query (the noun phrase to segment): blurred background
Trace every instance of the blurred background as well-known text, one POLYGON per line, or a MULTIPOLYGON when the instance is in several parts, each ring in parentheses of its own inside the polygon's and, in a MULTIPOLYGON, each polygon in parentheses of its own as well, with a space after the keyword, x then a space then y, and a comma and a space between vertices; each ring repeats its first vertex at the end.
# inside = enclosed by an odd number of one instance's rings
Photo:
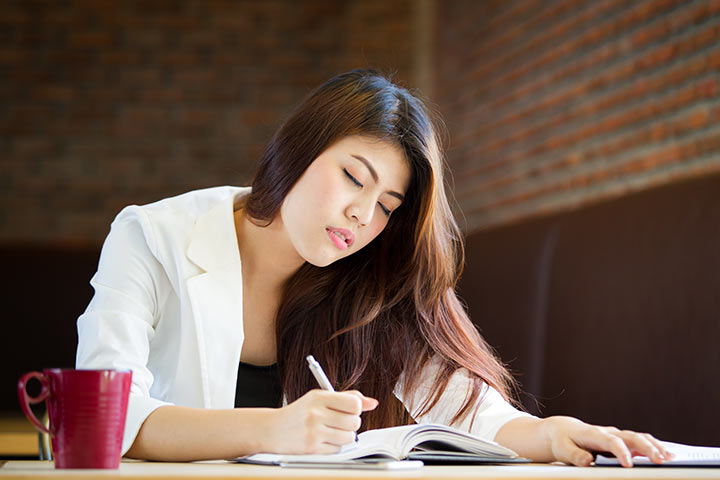
POLYGON ((0 397, 0 417, 12 419, 20 415, 15 388, 20 374, 31 369, 74 366, 75 322, 93 294, 89 281, 113 216, 125 205, 146 203, 203 186, 249 183, 259 156, 277 126, 306 93, 332 76, 356 67, 375 67, 421 95, 445 119, 449 132, 447 156, 458 218, 467 238, 466 264, 459 290, 480 330, 517 375, 526 409, 539 415, 570 414, 592 422, 646 431, 677 442, 720 446, 720 122, 720 5, 719 1, 433 0, 148 0, 6 0, 0 3, 0 260, 3 266, 0 397))

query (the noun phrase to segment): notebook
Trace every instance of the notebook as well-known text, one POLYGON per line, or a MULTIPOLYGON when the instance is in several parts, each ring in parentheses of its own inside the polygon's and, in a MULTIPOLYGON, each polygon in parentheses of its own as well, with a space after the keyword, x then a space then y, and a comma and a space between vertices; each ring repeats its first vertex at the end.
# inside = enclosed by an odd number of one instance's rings
MULTIPOLYGON (((675 454, 674 458, 661 464, 654 464, 648 457, 642 456, 634 456, 632 460, 634 465, 638 466, 677 467, 720 467, 720 448, 716 447, 709 447, 693 446, 667 442, 661 442, 666 449, 675 454)), ((620 466, 619 461, 613 456, 597 455, 595 462, 596 466, 620 466)))
POLYGON ((317 455, 296 455, 258 454, 237 458, 237 462, 271 465, 288 465, 300 463, 312 463, 323 464, 365 461, 369 459, 414 460, 422 460, 426 463, 525 463, 531 460, 520 457, 513 451, 500 445, 454 428, 435 424, 419 424, 371 430, 359 434, 357 442, 344 446, 338 453, 317 455))

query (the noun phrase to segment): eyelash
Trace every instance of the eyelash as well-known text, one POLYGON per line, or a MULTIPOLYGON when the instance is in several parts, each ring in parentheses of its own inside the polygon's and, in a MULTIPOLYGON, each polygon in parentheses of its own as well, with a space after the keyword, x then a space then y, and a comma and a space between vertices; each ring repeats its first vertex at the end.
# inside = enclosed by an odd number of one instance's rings
POLYGON ((347 177, 357 186, 361 188, 363 187, 363 184, 359 182, 356 178, 347 171, 347 169, 343 169, 344 172, 347 177))
MULTIPOLYGON (((350 181, 357 186, 361 188, 363 187, 363 184, 358 181, 354 176, 347 171, 347 169, 343 169, 343 171, 350 181)), ((383 204, 378 202, 384 214, 388 217, 390 216, 391 212, 390 210, 386 208, 383 204)))

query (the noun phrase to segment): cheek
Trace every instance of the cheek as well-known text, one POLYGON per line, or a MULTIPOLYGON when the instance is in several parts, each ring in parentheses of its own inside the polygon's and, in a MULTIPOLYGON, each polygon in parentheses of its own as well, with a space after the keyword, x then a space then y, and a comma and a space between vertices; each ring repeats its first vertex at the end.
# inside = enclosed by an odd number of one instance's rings
POLYGON ((332 206, 337 206, 342 196, 342 185, 336 175, 331 175, 330 172, 318 172, 318 174, 313 176, 312 181, 307 183, 305 191, 307 198, 312 198, 313 206, 317 211, 322 211, 327 209, 332 206))
POLYGON ((293 203, 293 214, 301 218, 307 219, 322 212, 330 203, 333 193, 333 186, 321 176, 316 175, 303 178, 303 181, 294 188, 293 195, 291 199, 293 203))
POLYGON ((329 209, 336 209, 342 205, 342 201, 344 200, 343 191, 339 182, 332 178, 327 178, 326 180, 318 184, 315 189, 315 194, 319 203, 318 207, 326 211, 329 209))
POLYGON ((366 235, 364 239, 364 245, 368 244, 373 240, 383 231, 387 224, 387 222, 381 218, 377 220, 374 220, 367 230, 365 231, 366 235))

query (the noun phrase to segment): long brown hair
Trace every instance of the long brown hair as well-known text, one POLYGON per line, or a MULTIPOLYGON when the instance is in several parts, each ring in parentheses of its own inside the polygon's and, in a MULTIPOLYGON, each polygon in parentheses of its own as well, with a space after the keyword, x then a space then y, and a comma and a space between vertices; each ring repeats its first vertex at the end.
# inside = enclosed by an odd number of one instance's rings
POLYGON ((438 401, 454 371, 466 367, 474 380, 473 388, 452 422, 466 418, 483 392, 484 381, 508 398, 513 379, 471 322, 455 291, 464 261, 463 240, 448 203, 443 178, 443 160, 439 143, 438 125, 421 100, 373 70, 355 70, 333 78, 307 96, 274 135, 262 158, 244 208, 252 219, 269 225, 278 213, 284 198, 312 161, 333 143, 348 135, 366 135, 399 145, 411 168, 411 183, 400 208, 396 209, 383 232, 362 250, 322 268, 305 263, 287 282, 276 320, 278 368, 287 401, 291 402, 317 386, 306 365, 305 356, 312 353, 324 367, 331 382, 340 390, 356 389, 381 401, 378 408, 364 416, 363 428, 375 428, 412 422, 405 408, 395 398, 392 391, 403 374, 403 397, 408 398, 418 388, 423 367, 433 356, 441 365, 429 396, 414 413, 426 414, 438 401))

